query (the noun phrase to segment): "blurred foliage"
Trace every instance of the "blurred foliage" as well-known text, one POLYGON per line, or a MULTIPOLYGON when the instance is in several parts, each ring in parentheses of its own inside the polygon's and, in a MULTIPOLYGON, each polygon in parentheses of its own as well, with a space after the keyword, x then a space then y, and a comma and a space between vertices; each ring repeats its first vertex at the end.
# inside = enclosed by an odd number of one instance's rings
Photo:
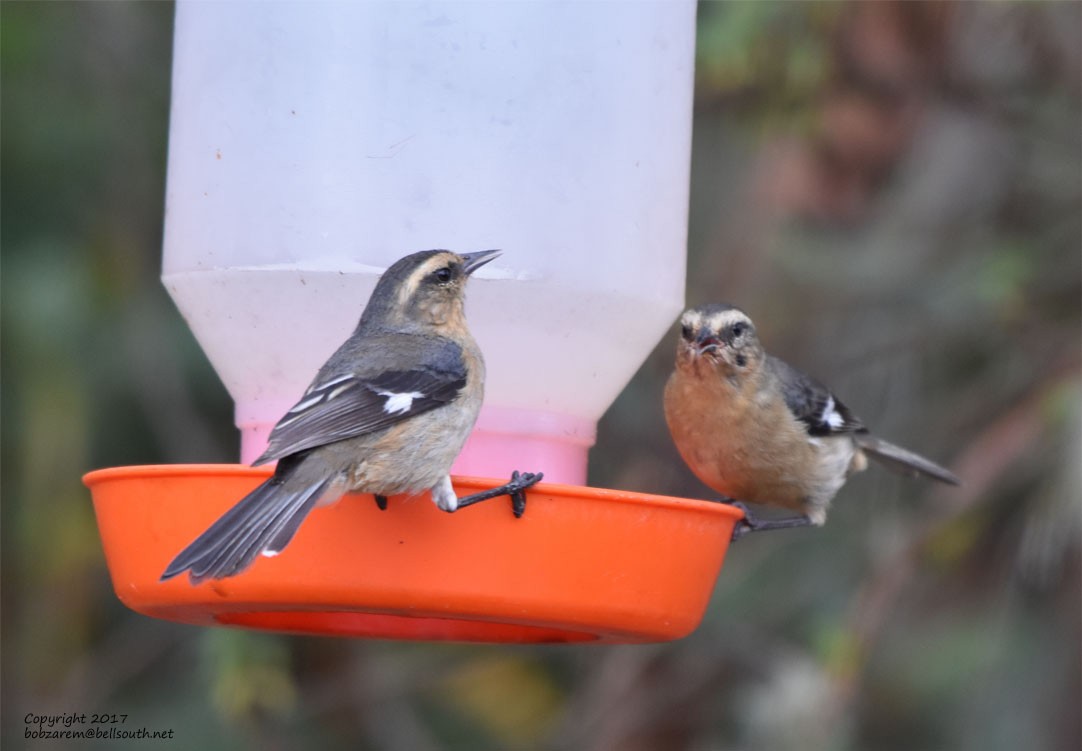
MULTIPOLYGON (((149 727, 174 727, 182 748, 566 749, 1075 749, 1080 747, 1082 582, 1082 357, 1082 5, 1075 3, 734 2, 701 4, 688 278, 688 302, 725 299, 750 310, 770 348, 830 383, 877 431, 950 464, 966 481, 958 491, 933 488, 873 469, 849 482, 824 529, 753 537, 733 548, 701 628, 680 643, 633 647, 491 647, 306 639, 177 626, 126 612, 110 589, 81 472, 115 464, 233 460, 236 443, 229 400, 158 282, 168 110, 172 6, 164 2, 28 3, 0 3, 2 262, 2 507, 3 745, 18 749, 26 712, 116 710, 149 727)), ((680 462, 664 429, 658 395, 671 363, 672 341, 662 341, 604 419, 591 460, 591 484, 709 498, 680 462)))
POLYGON ((294 708, 296 701, 296 690, 290 670, 288 647, 282 640, 265 634, 251 634, 223 629, 210 632, 203 641, 204 653, 201 660, 207 668, 212 689, 211 700, 220 712, 229 718, 240 719, 258 714, 284 715, 294 708))
POLYGON ((745 117, 762 126, 772 124, 790 129, 810 124, 810 105, 828 77, 831 69, 830 34, 844 6, 838 2, 819 2, 815 3, 738 1, 705 3, 700 6, 696 62, 697 86, 700 96, 715 100, 736 101, 742 99, 755 101, 755 107, 745 106, 732 114, 745 117))
MULTIPOLYGON (((562 697, 547 669, 540 661, 527 656, 510 654, 492 654, 471 661, 440 678, 438 690, 441 701, 461 715, 472 719, 502 747, 517 748, 531 745, 549 729, 562 703, 562 697)), ((463 739, 465 746, 469 739, 463 739)))

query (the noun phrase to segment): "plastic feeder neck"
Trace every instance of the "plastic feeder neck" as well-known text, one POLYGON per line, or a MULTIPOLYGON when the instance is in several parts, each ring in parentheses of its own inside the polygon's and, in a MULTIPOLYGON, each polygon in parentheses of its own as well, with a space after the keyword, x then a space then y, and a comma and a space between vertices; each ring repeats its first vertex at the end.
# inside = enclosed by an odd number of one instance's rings
MULTIPOLYGON (((582 418, 537 410, 494 407, 484 407, 474 430, 452 469, 455 474, 484 477, 506 477, 513 471, 544 471, 547 481, 584 486, 586 481, 588 453, 596 438, 596 423, 582 418)), ((264 452, 273 423, 256 417, 254 412, 238 409, 237 420, 242 436, 241 463, 250 463, 264 452)), ((287 404, 272 414, 284 414, 293 404, 287 404)))

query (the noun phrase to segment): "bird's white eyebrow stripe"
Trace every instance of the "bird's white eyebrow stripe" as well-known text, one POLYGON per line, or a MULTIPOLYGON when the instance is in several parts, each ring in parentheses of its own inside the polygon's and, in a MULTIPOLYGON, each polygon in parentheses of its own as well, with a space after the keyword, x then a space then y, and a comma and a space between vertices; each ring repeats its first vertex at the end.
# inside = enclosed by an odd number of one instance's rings
POLYGON ((694 328, 700 325, 702 321, 702 317, 700 313, 692 310, 685 313, 681 320, 681 324, 689 326, 694 328))
POLYGON ((727 327, 739 322, 751 324, 751 320, 746 314, 739 310, 735 309, 728 309, 715 314, 709 319, 709 323, 714 330, 718 332, 722 331, 727 327))

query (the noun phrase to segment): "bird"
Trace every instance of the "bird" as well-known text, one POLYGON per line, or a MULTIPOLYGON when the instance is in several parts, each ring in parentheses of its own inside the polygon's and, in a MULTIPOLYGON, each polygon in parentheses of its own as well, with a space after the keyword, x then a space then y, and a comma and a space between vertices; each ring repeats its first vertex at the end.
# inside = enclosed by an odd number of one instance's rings
POLYGON ((875 436, 849 408, 823 384, 764 350, 752 320, 743 310, 726 303, 711 303, 688 309, 681 315, 674 369, 666 383, 663 396, 665 419, 679 454, 698 479, 744 511, 745 517, 734 526, 733 540, 753 531, 823 525, 832 500, 851 474, 866 469, 868 456, 896 471, 953 485, 961 482, 951 471, 913 452, 875 436), (745 503, 772 505, 795 511, 796 515, 776 519, 758 518, 745 503))
POLYGON ((234 576, 246 570, 260 556, 275 556, 285 548, 312 509, 334 503, 346 493, 372 493, 379 508, 385 511, 389 495, 429 492, 438 509, 448 512, 494 497, 509 495, 517 518, 525 509, 525 490, 542 479, 543 473, 512 473, 510 483, 458 499, 448 472, 474 425, 483 400, 485 369, 482 353, 467 327, 464 309, 466 283, 470 275, 502 253, 498 249, 459 254, 445 249, 413 252, 395 262, 381 275, 352 334, 327 360, 296 404, 281 417, 270 433, 267 448, 253 465, 277 461, 274 474, 233 506, 171 561, 160 577, 163 582, 187 571, 191 584, 234 576))

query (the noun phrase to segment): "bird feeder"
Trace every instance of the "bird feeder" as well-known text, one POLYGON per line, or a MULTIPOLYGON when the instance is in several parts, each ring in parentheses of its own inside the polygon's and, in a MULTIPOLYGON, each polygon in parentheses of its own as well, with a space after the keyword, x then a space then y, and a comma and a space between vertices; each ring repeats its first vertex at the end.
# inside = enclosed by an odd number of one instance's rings
POLYGON ((138 612, 185 622, 355 636, 493 641, 650 641, 686 636, 701 619, 738 513, 722 505, 583 487, 598 420, 683 307, 696 3, 680 1, 623 5, 559 2, 177 3, 162 280, 234 400, 244 463, 261 454, 272 426, 294 404, 324 360, 350 334, 379 275, 399 257, 419 249, 504 249, 503 256, 477 273, 468 287, 467 319, 487 361, 486 399, 475 430, 453 468, 459 493, 499 485, 513 469, 544 470, 546 482, 531 489, 522 520, 496 501, 447 515, 424 499, 394 501, 387 512, 352 498, 312 513, 285 554, 259 562, 241 576, 193 587, 183 578, 159 583, 160 572, 176 552, 267 476, 268 470, 233 464, 102 469, 88 475, 108 564, 119 598, 138 612))

